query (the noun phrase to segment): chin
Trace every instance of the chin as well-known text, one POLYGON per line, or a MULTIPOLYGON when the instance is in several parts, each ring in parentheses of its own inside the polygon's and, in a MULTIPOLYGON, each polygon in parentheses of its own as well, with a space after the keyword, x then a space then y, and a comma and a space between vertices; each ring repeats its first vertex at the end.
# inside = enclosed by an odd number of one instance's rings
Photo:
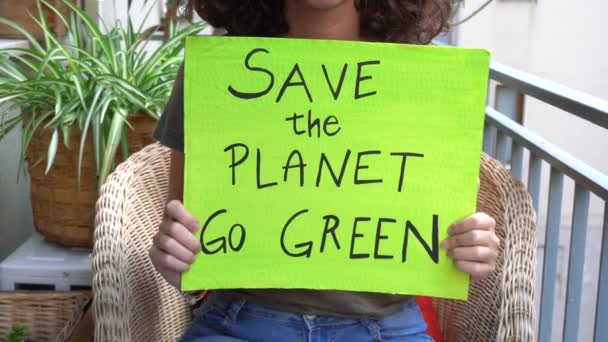
POLYGON ((300 5, 319 10, 328 10, 333 9, 346 4, 354 2, 351 0, 291 0, 293 1, 300 4, 300 5))

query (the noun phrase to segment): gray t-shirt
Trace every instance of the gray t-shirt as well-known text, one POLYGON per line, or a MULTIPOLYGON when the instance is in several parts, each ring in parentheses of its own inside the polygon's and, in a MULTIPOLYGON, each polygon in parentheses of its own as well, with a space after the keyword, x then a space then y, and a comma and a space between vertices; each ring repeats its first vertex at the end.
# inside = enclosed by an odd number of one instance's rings
MULTIPOLYGON (((275 309, 302 313, 308 315, 322 315, 346 317, 378 319, 398 311, 405 302, 408 296, 375 293, 318 290, 254 289, 239 289, 235 290, 222 290, 227 294, 248 300, 257 304, 264 305, 275 309)), ((178 74, 173 91, 166 109, 159 121, 154 134, 155 139, 164 145, 178 151, 183 152, 184 148, 183 123, 184 113, 184 90, 183 67, 178 74)))

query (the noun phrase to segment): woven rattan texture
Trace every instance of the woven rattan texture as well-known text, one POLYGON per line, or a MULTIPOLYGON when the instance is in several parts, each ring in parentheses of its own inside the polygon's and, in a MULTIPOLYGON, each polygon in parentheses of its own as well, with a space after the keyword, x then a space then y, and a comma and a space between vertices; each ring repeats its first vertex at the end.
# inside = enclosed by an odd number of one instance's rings
POLYGON ((481 165, 478 211, 487 213, 497 221, 496 231, 502 243, 496 270, 491 276, 481 281, 473 281, 469 291, 469 300, 466 302, 438 299, 434 301, 440 320, 441 326, 447 341, 467 342, 472 341, 534 341, 535 307, 536 232, 535 216, 530 197, 521 183, 496 161, 483 154, 481 165))
POLYGON ((77 324, 84 314, 84 310, 91 298, 90 292, 83 291, 67 292, 32 292, 20 291, 16 292, 0 292, 0 341, 3 341, 13 326, 25 326, 27 341, 45 342, 50 341, 62 342, 69 338, 77 324))
POLYGON ((169 161, 169 150, 157 144, 152 144, 130 157, 128 161, 120 165, 102 188, 97 205, 97 209, 93 268, 94 314, 96 326, 96 341, 104 342, 119 341, 174 341, 191 319, 191 314, 188 306, 179 292, 163 280, 153 267, 148 257, 148 251, 154 235, 161 220, 168 189, 169 161))
MULTIPOLYGON (((189 307, 179 294, 156 273, 147 256, 152 238, 160 222, 168 189, 169 149, 153 143, 133 156, 119 167, 103 188, 97 206, 94 258, 94 311, 96 319, 96 341, 174 341, 191 319, 189 307)), ((534 296, 536 255, 535 218, 530 199, 523 186, 496 161, 484 155, 482 159, 478 208, 494 217, 497 222, 497 232, 501 240, 501 250, 496 272, 487 279, 471 285, 469 301, 434 300, 447 342, 528 341, 534 341, 534 296)))

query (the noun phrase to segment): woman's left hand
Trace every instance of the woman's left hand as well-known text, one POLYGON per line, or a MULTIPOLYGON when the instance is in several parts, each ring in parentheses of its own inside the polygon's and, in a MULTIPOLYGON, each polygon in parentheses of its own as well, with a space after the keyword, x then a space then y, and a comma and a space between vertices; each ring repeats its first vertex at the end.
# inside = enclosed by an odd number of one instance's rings
POLYGON ((485 213, 476 213, 452 225, 448 230, 449 237, 442 243, 442 247, 446 249, 449 257, 454 259, 456 266, 461 270, 469 274, 475 279, 483 279, 492 273, 495 269, 500 243, 500 241, 495 232, 496 221, 485 213))

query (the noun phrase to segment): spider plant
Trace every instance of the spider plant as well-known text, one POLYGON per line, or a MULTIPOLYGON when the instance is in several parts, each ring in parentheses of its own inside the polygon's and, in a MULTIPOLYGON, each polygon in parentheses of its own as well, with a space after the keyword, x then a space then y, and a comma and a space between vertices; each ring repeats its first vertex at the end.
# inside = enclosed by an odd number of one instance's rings
POLYGON ((38 16, 33 18, 45 33, 43 42, 39 42, 23 28, 14 22, 0 18, 0 24, 8 25, 21 32, 31 44, 29 48, 12 48, 0 50, 0 105, 6 104, 0 112, 0 141, 12 129, 18 125, 23 124, 22 153, 22 165, 32 137, 44 129, 52 130, 47 153, 39 157, 35 164, 46 160, 46 173, 51 171, 60 140, 69 149, 76 145, 79 149, 78 169, 80 173, 87 136, 92 133, 94 156, 101 186, 114 167, 117 151, 121 148, 124 157, 128 154, 127 130, 130 113, 142 113, 158 119, 170 93, 178 70, 183 60, 182 52, 186 36, 198 34, 205 28, 204 24, 196 23, 179 30, 173 22, 168 25, 168 38, 155 49, 150 47, 154 30, 143 30, 142 26, 135 29, 130 19, 125 26, 118 24, 110 28, 98 24, 71 0, 62 0, 70 9, 69 15, 65 15, 45 0, 37 0, 38 16), (68 33, 64 40, 53 36, 41 6, 48 6, 67 28, 68 33), (80 142, 71 142, 69 133, 74 125, 82 132, 80 142), (11 114, 15 108, 21 109, 18 114, 11 114))
POLYGON ((9 332, 7 339, 8 342, 24 342, 27 335, 26 327, 22 326, 13 326, 9 332))

